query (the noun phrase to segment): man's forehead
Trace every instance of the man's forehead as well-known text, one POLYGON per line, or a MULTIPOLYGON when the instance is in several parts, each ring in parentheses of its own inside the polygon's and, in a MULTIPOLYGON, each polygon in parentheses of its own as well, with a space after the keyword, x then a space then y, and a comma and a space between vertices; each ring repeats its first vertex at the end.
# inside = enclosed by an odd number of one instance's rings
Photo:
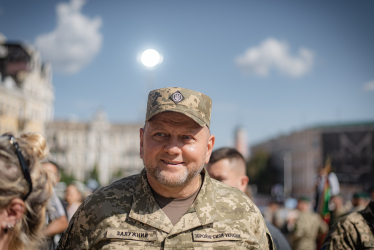
POLYGON ((209 163, 208 166, 209 170, 213 170, 217 172, 227 172, 232 171, 231 163, 230 162, 228 158, 224 158, 214 163, 209 163))
POLYGON ((232 173, 239 174, 243 174, 243 170, 245 175, 245 164, 242 160, 235 158, 229 159, 231 158, 224 158, 212 164, 209 165, 211 165, 210 167, 211 169, 216 168, 221 170, 219 171, 226 171, 232 173))

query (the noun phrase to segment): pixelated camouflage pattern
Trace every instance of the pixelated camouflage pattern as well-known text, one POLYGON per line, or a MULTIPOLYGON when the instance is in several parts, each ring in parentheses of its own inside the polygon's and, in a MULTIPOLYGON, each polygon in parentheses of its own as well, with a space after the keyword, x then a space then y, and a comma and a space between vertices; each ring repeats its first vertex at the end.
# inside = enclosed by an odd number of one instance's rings
POLYGON ((323 234, 328 232, 328 227, 327 222, 323 221, 320 215, 316 213, 311 211, 305 212, 300 212, 299 216, 295 224, 295 229, 291 235, 291 244, 293 250, 316 250, 316 241, 319 233, 323 234))
POLYGON ((127 177, 97 191, 86 199, 79 208, 73 217, 66 232, 61 239, 58 250, 87 249, 223 249, 249 249, 256 250, 275 249, 270 235, 261 214, 256 206, 239 190, 223 184, 210 178, 205 169, 202 171, 203 179, 203 184, 199 193, 191 207, 173 227, 169 219, 159 207, 153 197, 147 178, 145 169, 138 175, 127 177))
POLYGON ((210 121, 212 105, 212 101, 210 97, 196 91, 191 90, 178 87, 168 87, 154 90, 149 93, 147 106, 146 121, 147 121, 155 115, 159 113, 167 111, 171 111, 178 112, 184 114, 192 119, 198 123, 202 127, 206 125, 210 128, 210 121), (184 96, 182 101, 175 103, 171 98, 172 95, 178 91, 184 96))
MULTIPOLYGON (((369 226, 368 223, 359 212, 355 212, 348 215, 342 217, 338 222, 333 225, 328 234, 322 247, 323 250, 339 250, 343 249, 346 250, 361 249, 370 250, 374 250, 374 235, 369 226)), ((371 202, 366 208, 363 212, 365 212, 370 216, 371 220, 371 224, 374 229, 374 202, 371 202)))

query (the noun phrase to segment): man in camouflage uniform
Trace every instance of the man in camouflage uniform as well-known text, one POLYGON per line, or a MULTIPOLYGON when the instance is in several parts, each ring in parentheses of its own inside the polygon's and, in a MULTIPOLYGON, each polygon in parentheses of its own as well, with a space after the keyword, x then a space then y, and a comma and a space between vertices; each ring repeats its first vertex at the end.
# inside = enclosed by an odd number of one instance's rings
MULTIPOLYGON (((213 151, 208 164, 207 164, 206 168, 211 178, 215 179, 227 185, 234 187, 238 189, 244 193, 252 200, 254 198, 246 193, 248 185, 249 179, 246 173, 246 164, 244 158, 240 152, 233 148, 221 148, 213 151)), ((291 250, 289 244, 284 236, 279 229, 265 219, 266 225, 272 237, 275 246, 277 250, 291 250)))
POLYGON ((209 97, 198 92, 181 88, 165 88, 151 91, 148 98, 145 128, 140 129, 140 154, 145 167, 139 175, 130 176, 98 190, 84 201, 73 217, 65 234, 60 241, 59 249, 254 249, 273 249, 272 241, 259 210, 242 192, 211 179, 204 168, 210 157, 213 148, 215 137, 209 132, 211 108, 212 103, 209 97))
POLYGON ((342 250, 365 249, 367 250, 374 249, 374 202, 372 201, 363 211, 355 212, 341 218, 330 230, 328 234, 322 247, 322 250, 342 250))
POLYGON ((316 250, 316 245, 317 235, 327 233, 328 229, 328 226, 325 221, 323 221, 320 215, 312 211, 311 210, 310 199, 306 197, 301 197, 298 201, 297 207, 300 213, 296 221, 294 230, 291 234, 292 248, 294 250, 316 250))

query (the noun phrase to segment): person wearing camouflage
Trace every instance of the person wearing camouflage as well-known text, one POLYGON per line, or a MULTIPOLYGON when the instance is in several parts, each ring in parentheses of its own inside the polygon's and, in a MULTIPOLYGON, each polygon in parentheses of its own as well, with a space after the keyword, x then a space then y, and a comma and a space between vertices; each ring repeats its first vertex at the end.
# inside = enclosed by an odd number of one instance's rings
POLYGON ((374 249, 374 202, 372 201, 363 211, 355 212, 347 215, 341 218, 338 222, 333 225, 328 234, 322 247, 322 250, 336 250, 345 249, 349 250, 358 249, 356 250, 363 249, 369 250, 370 249, 374 249))
POLYGON ((327 233, 328 229, 327 223, 322 219, 320 215, 312 211, 311 208, 310 199, 307 197, 299 197, 298 202, 297 208, 299 211, 299 215, 297 219, 296 219, 294 231, 291 232, 291 243, 292 249, 297 250, 315 250, 317 247, 316 241, 318 236, 322 234, 327 233))
POLYGON ((140 174, 124 178, 108 186, 98 190, 84 201, 73 217, 65 234, 61 239, 58 249, 202 249, 274 249, 271 237, 258 208, 239 190, 222 184, 210 178, 204 167, 209 160, 214 144, 215 137, 209 132, 212 102, 209 97, 198 92, 186 89, 173 87, 154 90, 149 93, 145 126, 140 129, 140 154, 145 167, 140 174))

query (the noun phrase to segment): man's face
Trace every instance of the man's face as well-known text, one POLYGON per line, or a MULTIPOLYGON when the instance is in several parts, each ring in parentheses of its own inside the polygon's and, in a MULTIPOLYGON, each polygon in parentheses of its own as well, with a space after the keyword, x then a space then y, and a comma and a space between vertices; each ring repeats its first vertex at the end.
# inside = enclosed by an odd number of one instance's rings
POLYGON ((210 136, 208 127, 201 127, 194 121, 190 118, 180 113, 174 112, 164 112, 154 116, 146 125, 145 128, 140 130, 140 151, 143 162, 147 172, 147 176, 162 185, 171 188, 178 188, 187 185, 193 178, 199 174, 203 167, 209 160, 214 143, 214 136, 210 136))
POLYGON ((234 170, 233 172, 229 159, 223 159, 211 164, 210 163, 208 167, 207 168, 209 174, 212 178, 217 180, 227 185, 240 189, 240 179, 238 175, 234 170))
POLYGON ((50 163, 46 162, 48 163, 43 163, 42 166, 46 169, 53 173, 56 183, 58 183, 60 181, 59 172, 58 174, 58 169, 54 164, 50 163))
POLYGON ((65 198, 69 205, 70 205, 75 202, 82 202, 82 197, 81 193, 80 193, 75 185, 69 185, 66 190, 65 194, 65 198))
POLYGON ((310 209, 310 203, 306 201, 298 201, 298 203, 297 208, 301 211, 306 212, 304 211, 309 211, 310 209))

